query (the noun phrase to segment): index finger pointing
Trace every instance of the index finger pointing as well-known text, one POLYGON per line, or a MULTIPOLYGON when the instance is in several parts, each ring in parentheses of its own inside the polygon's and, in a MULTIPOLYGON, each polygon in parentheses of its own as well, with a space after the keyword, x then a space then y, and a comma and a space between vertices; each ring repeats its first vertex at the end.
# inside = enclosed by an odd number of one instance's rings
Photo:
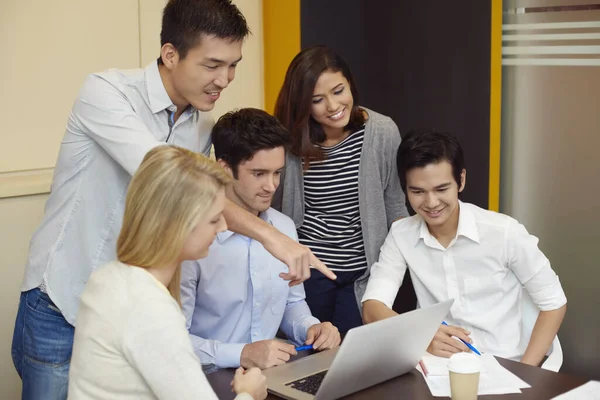
POLYGON ((333 271, 332 271, 324 264, 311 252, 310 257, 310 267, 316 269, 322 273, 328 278, 332 280, 338 279, 337 278, 337 277, 333 271))

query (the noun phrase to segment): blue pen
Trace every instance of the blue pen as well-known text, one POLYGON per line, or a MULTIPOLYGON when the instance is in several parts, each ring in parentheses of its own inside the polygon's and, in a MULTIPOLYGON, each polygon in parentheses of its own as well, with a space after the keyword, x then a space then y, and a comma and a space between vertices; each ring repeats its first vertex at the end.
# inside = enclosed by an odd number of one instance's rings
POLYGON ((313 349, 313 346, 311 345, 303 345, 305 346, 296 347, 295 349, 296 351, 311 350, 313 349))
MULTIPOLYGON (((473 346, 467 342, 459 338, 456 339, 458 339, 462 342, 470 349, 476 354, 480 356, 481 356, 481 353, 473 346)), ((448 326, 448 324, 444 321, 442 321, 442 324, 448 326)))

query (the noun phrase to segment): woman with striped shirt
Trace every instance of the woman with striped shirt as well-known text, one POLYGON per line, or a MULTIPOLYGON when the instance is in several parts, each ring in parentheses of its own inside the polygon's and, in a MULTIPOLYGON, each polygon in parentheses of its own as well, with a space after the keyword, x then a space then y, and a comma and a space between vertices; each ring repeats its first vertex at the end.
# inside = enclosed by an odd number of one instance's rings
POLYGON ((348 64, 327 46, 316 46, 304 50, 295 57, 289 67, 275 107, 275 115, 292 134, 292 146, 287 158, 285 175, 274 204, 295 221, 298 232, 299 241, 306 246, 337 275, 337 280, 331 281, 314 269, 311 273, 311 278, 304 283, 308 303, 314 316, 323 321, 331 321, 342 333, 362 323, 359 305, 368 279, 370 266, 375 262, 391 224, 395 219, 408 215, 403 194, 396 171, 395 158, 401 139, 397 126, 390 118, 359 106, 357 100, 357 91, 348 64))

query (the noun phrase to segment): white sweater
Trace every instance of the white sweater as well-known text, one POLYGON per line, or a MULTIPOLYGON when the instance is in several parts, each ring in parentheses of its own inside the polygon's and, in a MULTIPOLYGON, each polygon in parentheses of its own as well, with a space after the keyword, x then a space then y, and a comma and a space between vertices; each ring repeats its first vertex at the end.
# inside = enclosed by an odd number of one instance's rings
MULTIPOLYGON (((185 319, 178 305, 163 285, 144 269, 125 265, 119 262, 112 262, 94 272, 88 282, 82 295, 78 314, 70 369, 68 398, 72 400, 85 399, 178 399, 218 399, 202 371, 201 365, 193 350, 185 324, 185 319)), ((237 396, 237 400, 251 400, 252 396, 245 393, 237 396)))

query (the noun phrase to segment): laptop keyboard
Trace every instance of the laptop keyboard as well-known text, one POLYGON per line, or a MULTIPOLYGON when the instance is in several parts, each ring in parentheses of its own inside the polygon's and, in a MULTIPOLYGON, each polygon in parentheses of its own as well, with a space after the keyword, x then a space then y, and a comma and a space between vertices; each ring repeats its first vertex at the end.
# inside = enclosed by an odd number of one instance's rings
POLYGON ((297 390, 314 395, 316 394, 324 378, 327 371, 323 371, 297 380, 296 380, 286 384, 286 386, 289 386, 297 390))

